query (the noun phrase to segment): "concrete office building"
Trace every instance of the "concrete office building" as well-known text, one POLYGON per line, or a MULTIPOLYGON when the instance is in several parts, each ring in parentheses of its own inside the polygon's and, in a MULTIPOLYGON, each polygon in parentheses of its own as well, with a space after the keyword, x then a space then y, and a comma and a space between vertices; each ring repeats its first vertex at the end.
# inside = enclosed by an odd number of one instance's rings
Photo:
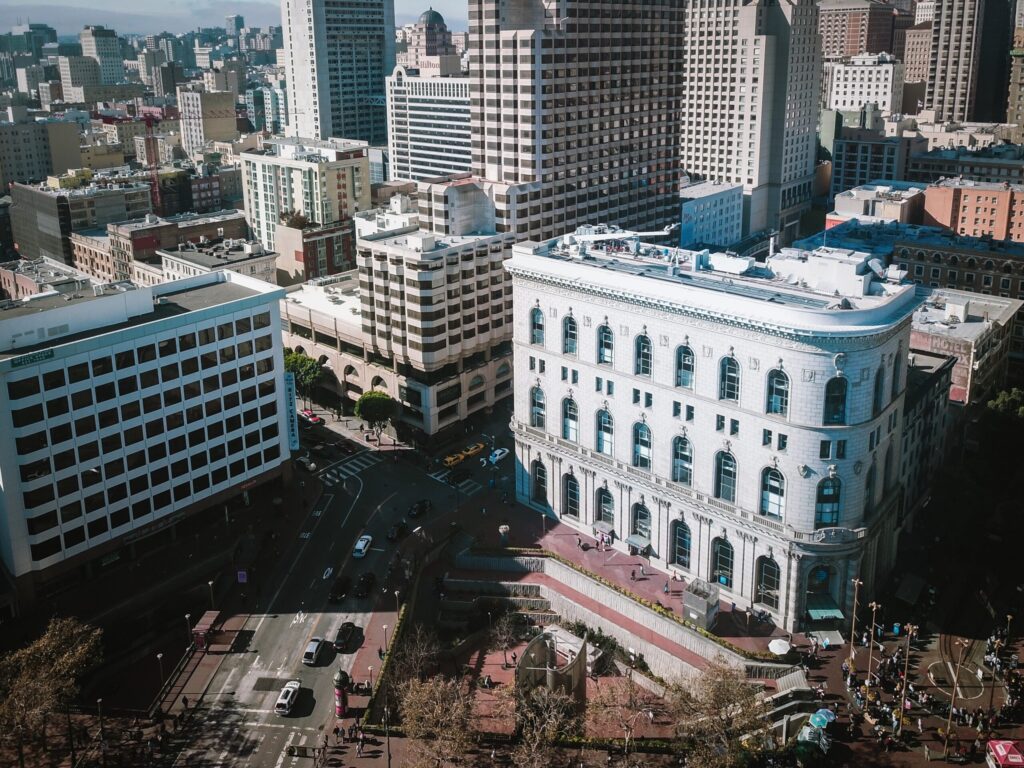
POLYGON ((890 54, 864 54, 837 61, 831 61, 824 64, 823 90, 824 100, 823 108, 841 111, 856 111, 868 104, 874 104, 884 113, 901 113, 904 84, 904 65, 890 54))
POLYGON ((386 391, 403 405, 398 430, 418 441, 431 441, 444 434, 461 431, 466 419, 489 411, 498 401, 511 395, 512 384, 510 287, 503 267, 515 235, 495 232, 493 213, 481 210, 478 217, 460 222, 467 230, 442 235, 420 228, 414 214, 397 205, 391 212, 360 216, 363 235, 357 242, 358 270, 307 283, 282 302, 286 346, 300 348, 313 357, 325 356, 335 378, 324 385, 350 404, 371 388, 386 391), (415 282, 405 276, 419 274, 415 282))
POLYGON ((821 36, 822 56, 827 59, 849 57, 867 53, 890 52, 893 33, 893 6, 874 0, 821 0, 819 4, 818 29, 821 36))
POLYGON ((78 34, 82 47, 82 55, 96 61, 99 67, 100 83, 106 85, 114 85, 124 82, 125 78, 124 58, 122 54, 120 41, 115 31, 101 26, 87 26, 78 34))
POLYGON ((908 83, 915 82, 927 82, 931 60, 931 52, 932 36, 931 21, 926 21, 915 25, 906 31, 905 38, 904 81, 908 83))
POLYGON ((0 306, 6 332, 0 346, 0 471, 6 510, 0 523, 0 555, 24 605, 91 575, 98 560, 133 559, 136 542, 170 528, 181 518, 229 500, 243 487, 257 489, 281 473, 289 457, 288 412, 295 407, 284 387, 279 309, 282 291, 263 282, 230 272, 220 271, 145 289, 119 283, 73 297, 47 294, 0 306))
POLYGON ((20 259, 0 264, 0 300, 11 300, 18 301, 42 292, 54 292, 58 294, 71 294, 82 291, 93 292, 94 279, 67 265, 47 259, 32 260, 20 259))
POLYGON ((422 77, 399 66, 387 80, 388 151, 390 180, 417 181, 427 178, 470 172, 472 160, 470 121, 470 79, 463 77, 422 77))
POLYGON ((385 78, 395 67, 394 0, 356 0, 343 4, 297 0, 282 0, 282 15, 285 69, 290 115, 288 135, 317 139, 340 138, 365 141, 375 145, 386 144, 385 78))
POLYGON ((354 243, 352 217, 358 211, 371 209, 367 148, 364 142, 283 138, 265 141, 261 150, 241 152, 244 206, 253 235, 266 249, 280 254, 282 275, 281 284, 326 276, 354 267, 354 243))
POLYGON ((1024 140, 1024 28, 1019 28, 1014 30, 1014 44, 1010 54, 1010 71, 1007 104, 1007 122, 1018 127, 1015 137, 1018 142, 1024 140))
POLYGON ((679 246, 685 248, 699 244, 708 245, 727 246, 742 240, 743 216, 743 185, 708 181, 683 184, 679 192, 681 208, 679 246))
POLYGON ((82 56, 61 56, 58 60, 58 66, 62 88, 65 95, 64 99, 78 101, 84 87, 101 85, 100 66, 95 58, 82 56))
POLYGON ((245 93, 247 114, 255 131, 265 131, 275 134, 281 134, 286 130, 288 122, 288 113, 287 90, 282 83, 275 85, 267 85, 248 89, 245 93))
POLYGON ((885 180, 856 187, 839 193, 835 196, 833 209, 826 217, 825 228, 829 229, 853 218, 864 223, 889 222, 921 224, 925 202, 925 191, 923 185, 915 185, 911 183, 885 180))
POLYGON ((835 198, 839 193, 867 184, 876 179, 904 180, 908 178, 908 170, 912 156, 925 150, 927 146, 927 139, 915 137, 887 137, 877 131, 857 130, 844 130, 843 135, 834 140, 831 188, 831 197, 835 198))
POLYGON ((428 58, 449 57, 458 67, 459 57, 452 40, 452 36, 441 14, 432 9, 430 9, 421 14, 416 24, 410 26, 404 41, 405 49, 396 54, 396 65, 407 69, 420 69, 428 58))
POLYGON ((11 222, 17 249, 22 257, 28 259, 48 258, 69 265, 73 264, 74 260, 70 237, 73 231, 93 228, 107 223, 144 217, 152 211, 150 184, 140 182, 107 186, 91 185, 75 189, 52 188, 44 184, 35 186, 16 184, 12 185, 11 222))
POLYGON ((959 234, 974 237, 989 237, 999 240, 1024 241, 1024 185, 1019 184, 980 182, 956 178, 941 180, 925 188, 925 203, 923 224, 948 228, 959 234))
POLYGON ((913 182, 934 183, 946 178, 956 177, 979 182, 1024 184, 1024 145, 994 144, 987 146, 961 146, 933 149, 926 152, 915 152, 908 163, 906 179, 913 182))
POLYGON ((915 9, 915 24, 920 24, 924 22, 930 22, 934 19, 935 13, 936 0, 919 0, 915 9))
MULTIPOLYGON (((700 75, 707 84, 710 105, 696 98, 680 102, 685 8, 668 0, 638 0, 620 8, 589 0, 567 6, 556 16, 542 14, 528 1, 471 0, 469 8, 473 154, 473 174, 490 197, 497 216, 498 232, 513 232, 519 239, 552 237, 586 222, 614 221, 627 228, 650 229, 678 221, 680 105, 686 103, 700 114, 702 138, 709 139, 707 119, 724 92, 717 80, 712 88, 709 75, 700 75)), ((715 140, 715 154, 730 164, 719 141, 715 140)), ((711 40, 708 27, 701 25, 700 38, 711 40)), ((724 55, 716 45, 716 59, 724 55)))
POLYGON ((80 131, 77 123, 57 120, 31 121, 17 120, 12 122, 0 121, 0 188, 6 191, 12 182, 24 183, 44 180, 48 176, 55 173, 62 173, 80 164, 80 131))
MULTIPOLYGON (((684 15, 683 80, 680 127, 681 163, 684 173, 693 178, 744 184, 745 211, 744 234, 775 228, 786 243, 796 235, 801 214, 809 209, 816 162, 821 69, 816 6, 812 0, 789 0, 781 3, 701 0, 689 4, 684 15)), ((605 219, 632 226, 610 216, 605 219)))
POLYGON ((200 243, 188 242, 164 249, 157 250, 156 255, 160 260, 163 282, 204 274, 219 270, 228 270, 276 285, 276 271, 277 254, 264 249, 260 243, 242 238, 238 239, 221 238, 200 243))
POLYGON ((827 248, 811 253, 786 248, 758 266, 752 258, 688 252, 662 257, 662 247, 639 244, 638 253, 622 259, 593 245, 567 248, 560 239, 515 245, 508 269, 513 279, 516 488, 517 500, 588 534, 608 533, 616 549, 638 554, 670 572, 717 583, 723 600, 770 613, 775 624, 792 631, 847 620, 853 605, 852 578, 862 579, 861 598, 873 594, 894 566, 902 492, 900 470, 903 403, 912 314, 919 302, 912 284, 874 276, 867 254, 827 248))
POLYGON ((237 129, 235 108, 236 96, 231 92, 210 92, 193 88, 179 87, 177 91, 183 151, 190 159, 195 153, 200 152, 207 142, 215 140, 227 140, 236 138, 239 134, 237 129))

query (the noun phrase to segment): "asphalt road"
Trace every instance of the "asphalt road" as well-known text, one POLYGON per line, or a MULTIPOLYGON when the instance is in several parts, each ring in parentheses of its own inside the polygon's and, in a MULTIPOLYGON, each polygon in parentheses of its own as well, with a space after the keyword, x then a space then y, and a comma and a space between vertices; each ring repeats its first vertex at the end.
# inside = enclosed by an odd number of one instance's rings
MULTIPOLYGON (((177 757, 174 766, 247 766, 275 768, 297 765, 309 759, 286 755, 288 745, 318 746, 334 724, 333 675, 340 666, 358 681, 366 681, 368 670, 352 670, 354 647, 341 655, 326 647, 316 667, 303 666, 301 657, 309 639, 315 636, 332 640, 341 623, 347 620, 364 627, 374 606, 374 597, 360 600, 350 594, 339 603, 327 602, 330 588, 339 571, 351 576, 353 585, 364 570, 376 572, 378 595, 394 546, 385 538, 391 524, 404 517, 413 502, 426 497, 435 503, 434 516, 453 507, 456 497, 444 470, 428 472, 404 462, 394 462, 387 453, 363 452, 318 469, 326 489, 282 559, 281 569, 263 589, 262 599, 270 601, 264 610, 260 605, 243 630, 250 633, 247 652, 228 655, 210 686, 199 711, 190 721, 187 746, 177 757), (301 681, 300 695, 290 716, 280 717, 272 710, 284 682, 295 679, 301 681), (364 532, 374 536, 373 547, 364 559, 352 558, 353 544, 364 532)), ((479 491, 487 481, 488 471, 479 466, 479 458, 464 462, 468 477, 459 484, 459 502, 479 491)))

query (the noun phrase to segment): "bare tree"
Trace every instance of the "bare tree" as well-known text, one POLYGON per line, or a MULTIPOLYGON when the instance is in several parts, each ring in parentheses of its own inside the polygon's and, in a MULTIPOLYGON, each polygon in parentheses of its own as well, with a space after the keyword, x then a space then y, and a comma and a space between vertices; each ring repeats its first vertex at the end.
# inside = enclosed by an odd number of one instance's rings
POLYGON ((587 710, 592 727, 599 732, 622 733, 624 740, 624 751, 628 754, 636 734, 644 724, 653 722, 656 716, 664 712, 664 704, 653 694, 637 685, 630 675, 620 687, 605 684, 591 700, 587 710))
POLYGON ((495 649, 501 649, 503 654, 503 666, 507 668, 508 664, 507 652, 509 647, 513 645, 517 637, 517 633, 518 629, 515 614, 507 612, 501 615, 494 623, 490 633, 491 647, 495 649))
POLYGON ((762 749, 769 733, 768 708, 760 688, 747 680, 743 670, 730 666, 718 657, 689 685, 676 685, 667 692, 666 700, 675 721, 675 731, 687 746, 688 767, 693 768, 725 768, 741 764, 743 757, 762 749))
POLYGON ((579 726, 574 700, 568 695, 560 691, 552 691, 543 686, 527 691, 519 688, 514 695, 515 705, 515 718, 519 739, 512 752, 513 764, 520 768, 547 768, 555 757, 555 745, 557 741, 577 731, 579 726))
POLYGON ((78 680, 100 662, 102 630, 84 624, 73 618, 56 618, 51 620, 44 634, 27 646, 0 657, 0 733, 12 738, 17 746, 20 767, 25 765, 24 744, 40 728, 47 713, 60 709, 72 700, 78 691, 78 680))
POLYGON ((470 730, 471 698, 461 680, 438 675, 424 680, 416 678, 408 680, 401 685, 399 698, 402 726, 405 733, 412 741, 413 753, 412 768, 440 768, 457 763, 473 746, 470 730))

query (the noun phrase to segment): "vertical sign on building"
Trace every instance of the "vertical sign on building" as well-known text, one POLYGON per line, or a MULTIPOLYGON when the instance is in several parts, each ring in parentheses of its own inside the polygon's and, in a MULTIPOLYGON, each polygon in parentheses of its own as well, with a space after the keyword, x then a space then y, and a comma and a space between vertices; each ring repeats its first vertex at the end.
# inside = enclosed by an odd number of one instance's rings
POLYGON ((287 424, 289 443, 289 450, 296 451, 300 449, 298 420, 295 406, 296 398, 296 386, 294 376, 291 372, 285 372, 284 377, 287 424))

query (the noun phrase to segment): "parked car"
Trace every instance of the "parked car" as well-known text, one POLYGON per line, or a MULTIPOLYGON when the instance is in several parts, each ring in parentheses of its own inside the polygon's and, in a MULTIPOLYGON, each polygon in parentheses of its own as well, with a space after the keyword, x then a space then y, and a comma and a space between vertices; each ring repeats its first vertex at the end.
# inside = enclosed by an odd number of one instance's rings
POLYGON ((301 456, 294 460, 296 464, 309 472, 315 472, 317 469, 317 465, 307 456, 301 456))
POLYGON ((310 424, 317 425, 321 425, 325 423, 323 418, 315 414, 315 412, 310 409, 302 409, 298 414, 300 418, 310 424))
POLYGON ((428 499, 420 499, 412 504, 408 513, 409 517, 415 518, 422 514, 430 512, 432 509, 432 502, 428 499))
POLYGON ((336 652, 341 653, 346 651, 351 645, 357 633, 357 627, 353 622, 347 621, 342 623, 337 631, 333 645, 336 652))
POLYGON ((357 583, 354 594, 358 599, 366 598, 372 590, 376 582, 376 575, 372 572, 366 572, 361 575, 357 583))
POLYGON ((479 443, 472 444, 466 447, 462 452, 463 458, 467 458, 475 456, 484 451, 486 445, 479 443))
POLYGON ((286 716, 290 713, 298 697, 300 689, 300 682, 297 680, 293 680, 286 683, 280 692, 274 708, 276 715, 286 716))
POLYGON ((309 642, 303 655, 302 660, 303 664, 310 666, 315 666, 319 659, 323 645, 323 639, 319 637, 313 637, 309 642))
POLYGON ((339 574, 332 585, 329 595, 329 601, 334 602, 339 602, 347 595, 351 587, 351 577, 339 574))
POLYGON ((393 542, 405 536, 408 530, 408 526, 404 520, 400 520, 391 526, 387 534, 387 539, 393 542))
POLYGON ((505 448, 498 448, 491 452, 488 460, 492 465, 496 465, 506 457, 509 455, 509 449, 505 448))
POLYGON ((446 456, 442 462, 445 467, 450 469, 461 463, 466 458, 461 452, 446 456))
POLYGON ((364 558, 372 545, 372 536, 365 534, 358 539, 354 548, 353 555, 354 558, 364 558))

